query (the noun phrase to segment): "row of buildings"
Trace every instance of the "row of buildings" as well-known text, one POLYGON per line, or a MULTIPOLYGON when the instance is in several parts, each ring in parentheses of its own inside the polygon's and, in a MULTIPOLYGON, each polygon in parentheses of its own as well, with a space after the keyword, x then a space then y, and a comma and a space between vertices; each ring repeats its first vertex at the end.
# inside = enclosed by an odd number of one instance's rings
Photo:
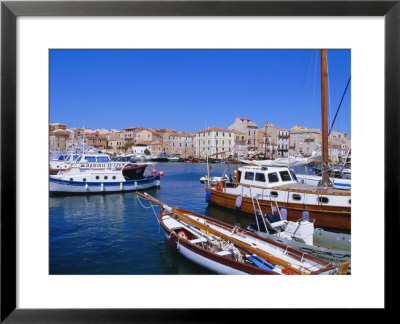
MULTIPOLYGON (((184 158, 191 157, 205 158, 207 156, 218 158, 246 158, 258 155, 263 158, 284 157, 290 155, 298 155, 309 156, 322 140, 321 130, 297 125, 289 130, 275 125, 269 122, 265 122, 262 128, 247 118, 238 118, 227 128, 213 127, 193 132, 184 132, 171 129, 158 129, 138 127, 129 127, 122 130, 110 129, 68 128, 64 124, 50 123, 49 132, 50 150, 67 150, 78 146, 79 141, 83 142, 100 150, 124 153, 145 153, 155 155, 162 153, 177 154, 184 158)), ((347 134, 334 129, 329 136, 329 155, 332 160, 337 160, 345 156, 350 148, 351 141, 347 134)))

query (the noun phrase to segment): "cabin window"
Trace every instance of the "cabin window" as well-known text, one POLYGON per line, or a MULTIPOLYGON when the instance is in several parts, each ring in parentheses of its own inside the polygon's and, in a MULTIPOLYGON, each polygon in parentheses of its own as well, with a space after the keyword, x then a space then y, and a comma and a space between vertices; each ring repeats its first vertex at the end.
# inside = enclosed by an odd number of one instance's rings
POLYGON ((96 162, 96 158, 91 156, 88 156, 84 158, 87 160, 85 161, 90 162, 96 162))
POLYGON ((74 157, 73 155, 73 160, 75 161, 78 157, 76 154, 74 157))
POLYGON ((292 194, 292 199, 296 201, 300 201, 301 200, 301 196, 298 194, 292 194))
POLYGON ((277 196, 278 198, 278 192, 274 191, 272 191, 271 190, 270 195, 276 198, 277 196))
POLYGON ((254 173, 252 172, 246 172, 245 175, 245 180, 254 180, 254 173))
POLYGON ((349 199, 348 202, 349 205, 351 205, 351 199, 349 199))
POLYGON ((280 174, 282 181, 290 181, 292 180, 288 171, 280 171, 280 174))
POLYGON ((100 177, 98 176, 96 176, 96 180, 99 180, 100 177))
POLYGON ((68 179, 71 181, 73 181, 73 178, 68 179))
POLYGON ((271 183, 275 182, 279 182, 279 179, 277 173, 273 172, 275 173, 269 173, 268 176, 268 181, 271 183))
POLYGON ((238 174, 238 178, 240 182, 242 172, 238 170, 237 169, 238 174))
POLYGON ((86 178, 83 178, 83 182, 86 182, 87 181, 86 178))
POLYGON ((107 180, 108 178, 108 176, 104 176, 104 179, 107 180))
POLYGON ((108 158, 106 157, 98 157, 97 160, 99 162, 108 162, 108 158))
POLYGON ((318 201, 321 203, 328 203, 329 201, 330 200, 326 197, 318 197, 318 201))
POLYGON ((255 181, 256 179, 256 181, 265 182, 265 174, 263 173, 256 173, 255 181))
POLYGON ((112 179, 115 180, 116 178, 116 176, 113 176, 112 179))

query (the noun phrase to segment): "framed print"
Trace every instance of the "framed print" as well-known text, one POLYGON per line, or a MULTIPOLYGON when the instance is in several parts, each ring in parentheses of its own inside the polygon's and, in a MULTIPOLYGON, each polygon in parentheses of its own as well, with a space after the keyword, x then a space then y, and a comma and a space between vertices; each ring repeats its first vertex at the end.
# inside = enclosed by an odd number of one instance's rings
MULTIPOLYGON (((390 238, 398 234, 391 217, 398 214, 397 166, 398 162, 400 4, 396 1, 257 1, 2 1, 1 16, 1 320, 7 322, 47 322, 224 321, 249 308, 260 313, 267 308, 388 308, 392 305, 387 296, 392 272, 386 263, 393 249, 390 238), (306 200, 305 191, 294 186, 299 182, 294 172, 267 166, 265 160, 288 159, 291 148, 298 158, 314 158, 309 145, 322 139, 322 160, 328 145, 328 131, 335 131, 337 143, 329 136, 331 162, 340 161, 341 176, 350 155, 354 165, 352 190, 318 189, 316 209, 306 200), (319 258, 278 244, 271 250, 256 250, 268 240, 257 238, 263 224, 287 226, 301 217, 303 224, 324 225, 335 233, 335 241, 351 241, 351 271, 348 263, 322 262, 319 258), (312 109, 301 115, 300 106, 314 107, 329 103, 332 125, 323 121, 321 131, 303 141, 304 127, 300 126, 312 109), (285 276, 231 276, 218 276, 213 273, 295 274, 345 273, 349 276, 285 276), (269 203, 262 205, 262 195, 244 194, 246 190, 257 190, 261 182, 269 183, 269 203), (240 211, 255 215, 257 223, 243 225, 240 211), (294 100, 296 90, 314 92, 306 101, 294 100), (81 150, 76 157, 60 153, 72 148, 81 150), (288 185, 287 199, 279 202, 279 192, 288 185), (330 292, 329 296, 316 298, 315 288, 330 292), (60 161, 50 158, 50 180, 47 166, 49 149, 60 161), (255 117, 268 104, 270 116, 255 117), (211 186, 210 172, 223 174, 211 186), (318 81, 329 90, 315 94, 318 81), (199 216, 220 214, 219 222, 199 216), (144 197, 163 208, 159 214, 144 197), (301 209, 288 199, 303 199, 301 209), (299 300, 284 292, 295 288, 299 300), (213 211, 210 201, 227 209, 213 211), (245 161, 256 166, 242 169, 238 166, 245 161), (144 189, 155 199, 135 193, 144 189), (187 197, 195 197, 192 204, 181 204, 187 197), (275 291, 275 299, 266 298, 268 290, 275 291), (368 280, 369 295, 361 294, 368 280), (229 176, 229 163, 238 165, 229 176), (175 188, 181 187, 179 194, 169 195, 175 188), (244 245, 241 239, 258 240, 244 245), (296 80, 302 87, 290 87, 296 80), (198 265, 187 263, 187 256, 198 265), (205 173, 204 185, 198 182, 205 173), (273 219, 277 210, 280 219, 273 219)), ((330 181, 322 166, 320 181, 330 181)))

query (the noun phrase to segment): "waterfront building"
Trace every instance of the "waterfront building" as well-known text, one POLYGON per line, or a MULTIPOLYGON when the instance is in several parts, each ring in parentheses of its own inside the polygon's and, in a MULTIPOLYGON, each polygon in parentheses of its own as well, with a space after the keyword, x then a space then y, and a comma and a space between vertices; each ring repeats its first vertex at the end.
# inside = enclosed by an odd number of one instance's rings
POLYGON ((245 143, 247 150, 257 150, 257 133, 258 125, 251 121, 250 119, 246 118, 237 117, 232 125, 229 126, 228 129, 233 130, 239 131, 245 134, 243 139, 245 143))
MULTIPOLYGON (((329 136, 329 140, 332 145, 334 145, 338 146, 338 150, 337 157, 338 160, 342 160, 345 159, 351 147, 351 140, 346 133, 342 132, 338 130, 332 130, 329 136)), ((333 157, 330 158, 333 159, 333 157)))
POLYGON ((59 151, 57 150, 65 151, 67 147, 67 140, 70 136, 70 132, 67 131, 63 129, 57 129, 55 130, 50 132, 49 137, 49 146, 50 150, 59 151))
POLYGON ((189 157, 195 155, 195 134, 193 133, 180 132, 176 132, 172 135, 169 135, 168 141, 167 143, 169 144, 168 149, 168 153, 173 154, 178 154, 183 158, 189 157))
MULTIPOLYGON (((151 140, 150 146, 151 155, 157 156, 161 153, 167 153, 167 142, 164 142, 160 140, 155 140, 157 141, 152 141, 151 140)), ((142 142, 142 144, 144 143, 148 144, 149 141, 144 141, 146 142, 142 142)))
POLYGON ((106 135, 102 135, 94 131, 92 132, 85 132, 85 145, 88 144, 86 145, 92 146, 100 150, 104 150, 107 149, 107 141, 108 143, 107 137, 106 135))
POLYGON ((57 123, 49 123, 49 132, 52 132, 56 130, 66 130, 66 126, 65 124, 57 123))
POLYGON ((210 156, 216 158, 224 158, 231 154, 235 146, 234 131, 230 129, 224 129, 217 127, 212 127, 196 132, 194 140, 196 156, 203 158, 210 156))
POLYGON ((147 128, 142 127, 132 126, 133 127, 128 127, 123 129, 122 131, 124 135, 124 138, 125 142, 135 142, 136 137, 137 133, 138 133, 146 129, 147 128))
MULTIPOLYGON (((145 153, 146 149, 151 154, 152 149, 151 145, 153 142, 151 141, 144 141, 139 144, 132 145, 129 149, 130 154, 131 153, 140 155, 141 154, 147 154, 145 153)), ((158 141, 154 141, 156 144, 158 141)))
POLYGON ((315 129, 297 125, 292 127, 290 131, 289 144, 289 154, 301 154, 305 156, 310 156, 318 144, 322 143, 322 134, 320 129, 315 129))
POLYGON ((264 126, 263 131, 269 135, 263 139, 266 141, 265 146, 265 151, 269 154, 274 157, 278 156, 279 157, 287 157, 289 152, 289 146, 290 130, 277 126, 272 123, 268 122, 264 122, 264 126))
POLYGON ((144 141, 149 141, 162 140, 162 133, 155 131, 157 130, 151 129, 143 129, 137 133, 135 139, 134 137, 134 142, 135 144, 140 143, 144 141))
POLYGON ((116 150, 123 149, 126 143, 125 138, 125 134, 123 131, 120 131, 110 134, 107 135, 107 148, 110 149, 116 150))

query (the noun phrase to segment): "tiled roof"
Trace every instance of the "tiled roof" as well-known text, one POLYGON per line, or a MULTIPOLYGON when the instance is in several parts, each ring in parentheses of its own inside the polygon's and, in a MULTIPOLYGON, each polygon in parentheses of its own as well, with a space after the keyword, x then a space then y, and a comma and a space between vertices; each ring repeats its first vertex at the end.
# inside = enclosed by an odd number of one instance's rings
POLYGON ((225 132, 233 132, 233 130, 218 128, 220 127, 211 127, 197 132, 197 133, 208 132, 216 131, 225 132))

